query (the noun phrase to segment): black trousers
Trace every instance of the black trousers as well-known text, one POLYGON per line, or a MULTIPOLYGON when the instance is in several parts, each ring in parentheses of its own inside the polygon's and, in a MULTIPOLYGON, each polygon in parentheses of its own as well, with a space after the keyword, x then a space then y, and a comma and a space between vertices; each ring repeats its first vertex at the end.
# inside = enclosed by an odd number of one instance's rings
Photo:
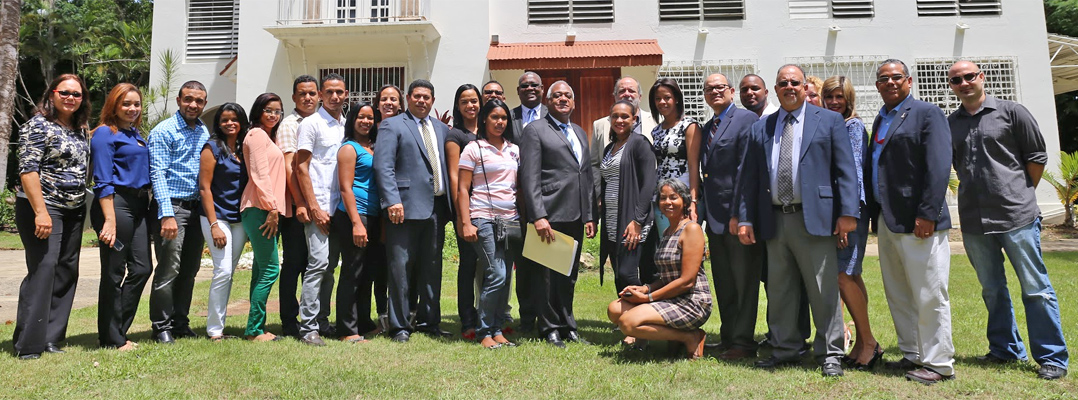
MULTIPOLYGON (((462 238, 457 236, 457 244, 459 256, 457 279, 457 293, 458 313, 461 323, 461 332, 477 328, 477 321, 478 317, 475 305, 475 279, 477 271, 478 255, 473 245, 467 242, 462 238)), ((454 228, 456 223, 454 220, 454 228)))
POLYGON ((28 354, 43 353, 47 343, 58 344, 66 339, 66 331, 74 297, 78 276, 78 267, 85 211, 85 207, 66 209, 45 205, 51 219, 52 229, 48 238, 40 239, 35 236, 35 212, 26 198, 17 198, 15 206, 15 222, 25 249, 27 273, 20 286, 16 322, 13 335, 14 349, 17 354, 28 354))
POLYGON ((638 244, 631 252, 621 242, 603 240, 600 245, 605 253, 610 255, 611 266, 614 273, 616 293, 620 293, 626 286, 636 286, 657 281, 657 270, 654 263, 654 257, 656 241, 656 230, 652 230, 645 241, 638 244))
POLYGON ((154 272, 149 304, 151 325, 154 333, 189 328, 189 314, 195 277, 200 267, 202 253, 205 245, 198 211, 199 205, 198 201, 184 201, 172 200, 178 231, 177 237, 169 241, 160 236, 161 222, 156 218, 158 205, 156 198, 151 207, 152 217, 149 226, 155 242, 155 250, 158 263, 154 272))
MULTIPOLYGON (((575 293, 575 285, 578 277, 580 252, 583 246, 581 245, 574 256, 570 275, 566 276, 540 265, 533 263, 533 267, 539 271, 541 278, 536 281, 540 286, 533 288, 537 296, 535 303, 539 312, 538 319, 538 330, 541 336, 556 330, 564 336, 570 331, 577 331, 577 325, 573 311, 573 305, 575 293)), ((565 223, 559 222, 550 222, 553 229, 570 236, 582 244, 584 237, 584 223, 579 221, 565 223)))
MULTIPOLYGON (((534 327, 539 314, 538 297, 538 291, 541 286, 542 272, 547 268, 534 262, 522 256, 515 260, 515 293, 517 297, 520 317, 520 326, 523 328, 534 327)), ((521 217, 521 232, 527 232, 527 223, 521 217)))
POLYGON ((758 346, 753 336, 757 320, 761 271, 766 270, 766 249, 762 242, 747 246, 740 243, 738 236, 727 233, 717 234, 707 232, 713 281, 715 286, 714 294, 721 321, 720 330, 720 341, 724 346, 755 350, 758 346))
POLYGON ((377 326, 371 319, 371 291, 373 283, 373 265, 369 265, 365 262, 377 243, 380 230, 378 217, 359 215, 368 233, 368 243, 366 247, 357 247, 352 240, 352 223, 347 213, 339 210, 333 216, 332 224, 335 235, 339 237, 342 256, 341 270, 336 297, 336 317, 337 335, 342 336, 359 335, 375 330, 377 326))
MULTIPOLYGON (((152 273, 150 234, 148 228, 148 222, 151 217, 149 207, 149 196, 120 191, 113 195, 113 205, 115 217, 115 242, 113 247, 100 246, 101 276, 99 291, 98 332, 100 345, 104 347, 119 347, 126 344, 128 331, 137 312, 142 292, 152 273)), ((96 232, 100 233, 105 223, 100 201, 94 200, 91 210, 91 222, 96 232)))
POLYGON ((442 250, 445 237, 444 228, 450 217, 449 210, 444 199, 440 196, 435 198, 435 210, 429 218, 420 220, 406 220, 400 224, 389 223, 386 229, 386 251, 389 262, 389 275, 388 334, 392 335, 402 331, 410 331, 409 314, 415 309, 415 330, 438 330, 441 318, 440 302, 442 267, 442 250), (418 303, 412 308, 411 293, 418 294, 418 303), (415 285, 409 284, 414 277, 415 285))
POLYGON ((279 279, 279 291, 280 315, 283 335, 292 336, 298 335, 298 320, 299 308, 297 291, 299 282, 307 267, 308 259, 308 249, 303 225, 294 217, 279 217, 279 228, 283 258, 279 279))

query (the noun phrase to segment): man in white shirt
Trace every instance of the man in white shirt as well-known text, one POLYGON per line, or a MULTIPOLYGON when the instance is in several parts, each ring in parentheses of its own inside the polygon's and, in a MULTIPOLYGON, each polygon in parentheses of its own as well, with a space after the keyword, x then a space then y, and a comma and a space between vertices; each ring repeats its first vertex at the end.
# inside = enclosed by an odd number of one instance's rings
POLYGON ((756 113, 760 120, 777 111, 779 107, 771 104, 768 100, 769 92, 762 77, 755 74, 749 74, 744 76, 740 83, 739 89, 741 103, 747 109, 756 113))

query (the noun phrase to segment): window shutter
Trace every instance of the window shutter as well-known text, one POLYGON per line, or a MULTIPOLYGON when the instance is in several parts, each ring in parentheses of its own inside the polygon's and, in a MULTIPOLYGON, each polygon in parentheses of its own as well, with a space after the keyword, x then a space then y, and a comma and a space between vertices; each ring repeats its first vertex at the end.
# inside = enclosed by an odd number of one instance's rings
POLYGON ((659 0, 659 6, 660 20, 739 20, 744 19, 744 0, 659 0))
POLYGON ((701 8, 700 0, 659 0, 659 12, 660 20, 700 20, 701 8))
POLYGON ((831 8, 832 14, 834 18, 870 18, 874 16, 874 8, 872 0, 832 0, 831 8))
POLYGON ((957 15, 958 11, 956 1, 954 0, 917 0, 917 10, 918 16, 946 16, 957 15))
POLYGON ((830 18, 829 1, 825 0, 790 0, 789 5, 790 19, 807 19, 830 18))
POLYGON ((528 0, 528 19, 530 24, 566 24, 570 22, 570 1, 566 0, 528 0))
POLYGON ((745 9, 744 0, 703 0, 703 20, 743 20, 745 17, 745 9))
POLYGON ((613 0, 574 0, 570 2, 571 10, 572 23, 610 23, 614 22, 613 0))
POLYGON ((236 55, 238 51, 239 0, 189 0, 187 27, 186 58, 191 59, 229 58, 236 55))
POLYGON ((614 22, 613 0, 528 0, 528 16, 530 24, 558 24, 581 23, 610 23, 614 22))
POLYGON ((959 12, 963 15, 1001 15, 1002 12, 1000 0, 960 0, 958 4, 959 12))

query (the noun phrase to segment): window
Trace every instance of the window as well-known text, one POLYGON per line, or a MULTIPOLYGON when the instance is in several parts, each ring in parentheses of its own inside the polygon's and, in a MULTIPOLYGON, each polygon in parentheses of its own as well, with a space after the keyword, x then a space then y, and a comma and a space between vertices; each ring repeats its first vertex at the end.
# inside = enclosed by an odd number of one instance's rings
POLYGON ((239 0, 189 0, 187 24, 186 58, 191 59, 207 59, 230 58, 238 54, 239 0))
POLYGON ((533 24, 563 24, 586 23, 614 23, 613 0, 528 0, 528 23, 533 24))
MULTIPOLYGON (((959 58, 933 58, 931 59, 916 59, 916 66, 911 66, 914 70, 914 89, 917 97, 924 101, 936 104, 948 114, 954 111, 961 106, 961 102, 953 93, 947 81, 949 68, 959 58)), ((977 64, 985 75, 984 89, 987 93, 1001 99, 1019 101, 1019 93, 1017 81, 1017 63, 1015 57, 983 57, 979 58, 961 58, 977 64)))
POLYGON ((405 68, 401 66, 369 66, 365 67, 334 67, 320 68, 319 73, 320 78, 330 73, 337 73, 344 77, 346 86, 349 93, 348 104, 363 102, 374 104, 378 90, 385 84, 393 84, 404 90, 404 76, 405 68))
POLYGON ((758 71, 754 60, 741 59, 737 60, 673 61, 664 62, 659 71, 658 78, 671 78, 678 82, 683 94, 686 115, 701 121, 711 117, 712 111, 704 101, 703 92, 704 81, 709 74, 720 73, 725 75, 730 83, 736 86, 743 76, 758 71))
POLYGON ((870 18, 874 16, 874 9, 873 0, 789 0, 790 16, 791 19, 811 19, 834 18, 870 18))
POLYGON ((683 20, 690 20, 694 21, 701 20, 707 21, 716 20, 745 20, 745 9, 744 0, 659 0, 659 12, 660 20, 666 21, 683 20))
MULTIPOLYGON (((866 125, 871 125, 883 103, 875 86, 876 70, 879 64, 889 57, 883 56, 834 56, 832 57, 806 57, 786 58, 787 63, 796 64, 802 67, 807 75, 816 76, 823 80, 836 75, 845 76, 855 88, 855 108, 857 113, 866 125)), ((820 93, 822 99, 823 93, 820 93)))
POLYGON ((1002 15, 1001 0, 917 0, 917 8, 918 16, 943 16, 966 15, 1002 15))

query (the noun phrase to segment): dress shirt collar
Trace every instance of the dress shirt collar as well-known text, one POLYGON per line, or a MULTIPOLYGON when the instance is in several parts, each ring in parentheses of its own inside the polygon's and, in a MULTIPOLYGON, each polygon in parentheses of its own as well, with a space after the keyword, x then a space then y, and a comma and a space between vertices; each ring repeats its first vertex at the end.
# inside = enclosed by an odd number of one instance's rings
POLYGON ((958 112, 960 116, 971 117, 981 113, 987 110, 994 110, 998 109, 998 102, 996 98, 990 95, 986 95, 986 97, 980 108, 974 113, 969 113, 967 109, 963 106, 958 106, 958 112))
POLYGON ((521 103, 522 115, 522 119, 526 119, 527 117, 531 115, 532 110, 534 110, 536 118, 532 121, 537 120, 543 118, 540 112, 542 105, 541 103, 534 108, 530 108, 521 103))
POLYGON ((323 107, 319 107, 318 112, 323 118, 327 123, 328 127, 333 127, 335 123, 336 125, 344 125, 344 117, 343 112, 340 118, 335 118, 323 107))
POLYGON ((173 117, 176 119, 176 126, 181 129, 185 129, 192 128, 196 129, 204 125, 200 118, 196 118, 194 126, 190 126, 185 119, 182 112, 178 110, 173 117))
POLYGON ((714 115, 712 119, 716 124, 722 120, 727 118, 732 112, 735 107, 732 101, 723 111, 719 113, 714 115))
POLYGON ((912 94, 910 94, 901 102, 897 106, 892 109, 888 111, 886 105, 881 106, 879 113, 880 118, 889 118, 897 112, 897 110, 904 108, 907 102, 909 102, 912 97, 912 94))
POLYGON ((791 114, 794 116, 794 123, 798 124, 803 122, 806 108, 807 102, 804 102, 800 107, 792 112, 787 112, 784 108, 780 108, 777 113, 778 124, 784 124, 785 122, 786 115, 791 114))

